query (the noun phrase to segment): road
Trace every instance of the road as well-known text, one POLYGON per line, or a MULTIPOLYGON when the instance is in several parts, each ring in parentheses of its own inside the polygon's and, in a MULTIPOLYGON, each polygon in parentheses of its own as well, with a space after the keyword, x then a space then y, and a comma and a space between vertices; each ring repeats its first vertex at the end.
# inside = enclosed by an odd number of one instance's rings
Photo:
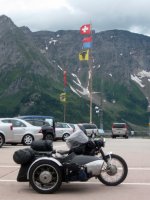
MULTIPOLYGON (((79 182, 75 183, 64 183, 58 192, 52 195, 53 200, 61 200, 62 198, 66 200, 76 200, 77 198, 89 200, 93 199, 96 200, 102 199, 105 200, 125 200, 129 199, 136 200, 146 200, 150 198, 150 161, 149 157, 150 153, 150 139, 133 139, 115 139, 107 138, 106 143, 105 152, 112 152, 117 154, 123 157, 126 161, 128 165, 129 169, 128 175, 126 179, 123 183, 118 186, 114 187, 109 187, 102 184, 96 179, 92 179, 84 184, 79 182)), ((42 197, 45 200, 51 198, 51 195, 44 195, 36 193, 29 185, 28 183, 18 183, 16 180, 17 173, 19 168, 19 166, 14 163, 13 158, 13 152, 20 148, 26 148, 23 146, 5 146, 0 149, 0 196, 2 200, 8 200, 12 199, 19 200, 23 200, 32 199, 41 200, 42 197)), ((66 147, 64 142, 59 141, 54 143, 54 149, 65 149, 66 147)))

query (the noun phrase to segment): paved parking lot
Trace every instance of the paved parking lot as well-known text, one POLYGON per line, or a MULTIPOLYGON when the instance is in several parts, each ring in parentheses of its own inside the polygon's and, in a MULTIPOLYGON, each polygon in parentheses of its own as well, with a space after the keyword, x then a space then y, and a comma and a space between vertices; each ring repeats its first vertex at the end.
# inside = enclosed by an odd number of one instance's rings
MULTIPOLYGON (((106 141, 105 153, 110 151, 123 157, 127 162, 129 168, 129 172, 127 177, 125 181, 121 185, 114 187, 109 187, 102 184, 96 179, 92 179, 84 184, 79 182, 75 183, 66 183, 62 185, 60 190, 56 193, 52 195, 53 200, 57 199, 58 200, 62 198, 66 200, 71 199, 73 200, 78 198, 83 199, 90 200, 92 199, 97 200, 101 199, 106 200, 126 200, 132 198, 132 200, 145 200, 150 198, 150 161, 149 157, 150 153, 150 139, 114 139, 108 138, 106 141)), ((20 148, 26 148, 23 146, 5 146, 0 149, 0 193, 1 199, 5 200, 16 199, 14 200, 34 199, 38 200, 42 198, 45 200, 51 198, 51 194, 42 196, 44 195, 39 194, 32 190, 28 183, 20 183, 16 182, 16 177, 18 172, 19 166, 15 164, 12 158, 14 151, 20 148)), ((58 141, 54 143, 54 148, 59 149, 65 149, 66 147, 65 142, 58 141)))

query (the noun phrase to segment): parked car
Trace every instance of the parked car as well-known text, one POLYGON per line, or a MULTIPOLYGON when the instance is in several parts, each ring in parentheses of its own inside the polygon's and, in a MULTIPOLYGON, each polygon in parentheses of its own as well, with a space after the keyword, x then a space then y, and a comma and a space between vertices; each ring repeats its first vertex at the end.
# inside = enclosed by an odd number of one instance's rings
POLYGON ((128 127, 126 123, 113 123, 112 126, 112 138, 121 137, 123 137, 128 138, 129 132, 128 127))
POLYGON ((8 137, 11 136, 12 128, 13 128, 12 124, 8 123, 2 123, 1 121, 0 126, 0 148, 4 145, 5 141, 7 138, 5 137, 6 133, 8 133, 8 137))
POLYGON ((24 120, 15 118, 0 118, 0 124, 2 124, 6 123, 11 125, 11 130, 7 131, 5 131, 2 133, 4 138, 5 143, 12 144, 17 144, 21 143, 25 145, 30 145, 34 140, 38 140, 43 138, 43 136, 42 132, 41 127, 34 126, 24 120))
POLYGON ((81 123, 78 125, 82 125, 85 129, 88 137, 92 137, 99 136, 99 132, 97 127, 96 124, 86 123, 81 123))
POLYGON ((31 124, 35 126, 40 126, 42 130, 43 135, 43 139, 45 140, 49 139, 50 140, 55 140, 56 135, 55 132, 55 121, 53 117, 49 116, 32 115, 31 115, 28 115, 24 116, 20 116, 17 118, 23 119, 31 124))
POLYGON ((65 139, 71 135, 69 134, 72 134, 74 130, 74 129, 69 123, 57 122, 55 126, 56 139, 62 139, 63 141, 67 140, 65 139))

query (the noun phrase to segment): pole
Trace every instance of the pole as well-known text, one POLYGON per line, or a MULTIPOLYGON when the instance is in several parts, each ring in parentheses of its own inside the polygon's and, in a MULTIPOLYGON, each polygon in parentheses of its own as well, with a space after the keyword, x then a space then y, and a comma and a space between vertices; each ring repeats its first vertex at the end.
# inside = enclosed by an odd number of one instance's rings
POLYGON ((64 102, 64 123, 66 120, 66 102, 64 102))
POLYGON ((64 123, 66 120, 66 99, 67 101, 66 93, 67 89, 66 91, 67 85, 67 71, 66 70, 62 73, 64 73, 64 89, 65 95, 64 108, 64 123))
POLYGON ((103 129, 103 95, 102 97, 103 93, 101 91, 100 95, 101 93, 100 102, 100 129, 103 129))
MULTIPOLYGON (((92 123, 92 105, 93 104, 92 100, 93 102, 92 91, 93 93, 92 89, 93 85, 92 87, 92 70, 93 58, 92 53, 92 49, 93 48, 89 49, 89 64, 90 78, 89 82, 90 86, 89 84, 90 90, 89 88, 90 96, 90 123, 92 123)), ((92 36, 92 23, 90 23, 91 29, 91 38, 92 36)))
POLYGON ((89 87, 90 86, 89 90, 90 94, 90 123, 92 123, 92 99, 93 101, 92 96, 92 69, 91 62, 89 62, 90 78, 89 82, 90 80, 89 85, 90 83, 89 87))

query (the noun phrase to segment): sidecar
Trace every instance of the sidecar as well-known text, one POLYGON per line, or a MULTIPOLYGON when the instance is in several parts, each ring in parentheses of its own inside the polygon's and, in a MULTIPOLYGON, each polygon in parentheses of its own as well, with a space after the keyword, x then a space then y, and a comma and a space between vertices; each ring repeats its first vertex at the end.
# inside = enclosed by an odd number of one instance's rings
POLYGON ((42 141, 38 142, 33 142, 31 148, 22 149, 15 152, 13 158, 15 162, 21 165, 17 178, 17 182, 29 182, 34 190, 38 192, 43 194, 52 193, 58 190, 62 183, 62 182, 79 181, 86 181, 90 178, 94 176, 99 175, 101 168, 103 164, 103 160, 93 156, 77 155, 73 153, 68 155, 56 156, 56 155, 53 149, 51 141, 42 141))
POLYGON ((32 143, 31 148, 29 148, 21 149, 15 152, 13 156, 13 158, 16 163, 21 165, 19 171, 17 178, 18 183, 19 182, 29 182, 33 188, 35 190, 41 193, 51 193, 57 190, 60 186, 62 182, 62 176, 61 169, 62 165, 58 160, 53 157, 52 156, 53 152, 53 148, 52 141, 48 140, 44 141, 37 141, 32 143))

